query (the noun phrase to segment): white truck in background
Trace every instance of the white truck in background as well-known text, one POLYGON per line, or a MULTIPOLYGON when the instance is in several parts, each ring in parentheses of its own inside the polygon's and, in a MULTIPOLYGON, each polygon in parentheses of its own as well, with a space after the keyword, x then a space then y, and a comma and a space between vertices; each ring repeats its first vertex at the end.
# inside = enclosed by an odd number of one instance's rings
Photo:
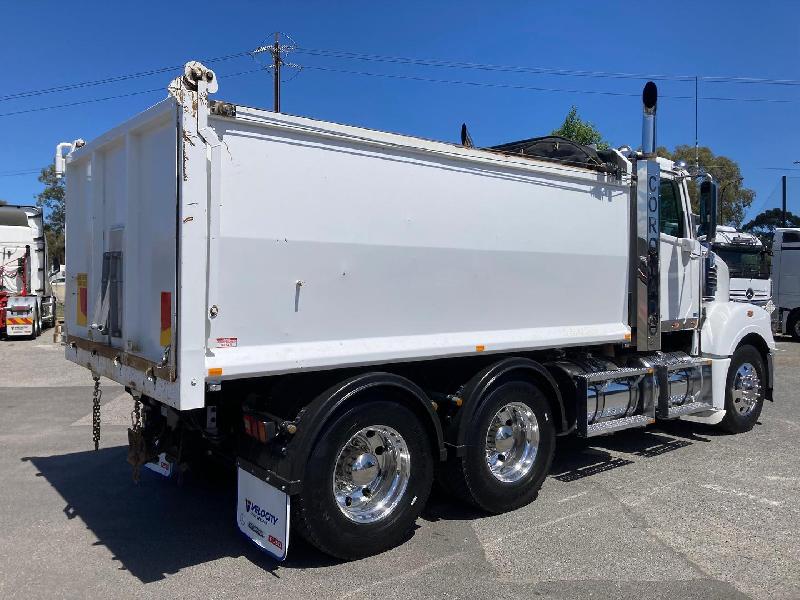
MULTIPOLYGON (((136 419, 129 432, 129 462, 168 474, 211 454, 238 466, 237 526, 250 540, 280 559, 286 557, 290 528, 330 555, 353 560, 402 543, 426 503, 435 475, 456 498, 495 514, 533 502, 548 473, 558 435, 596 436, 649 425, 660 419, 695 418, 737 433, 751 429, 772 393, 774 344, 768 313, 756 305, 730 301, 728 268, 694 234, 684 169, 655 156, 656 86, 644 86, 643 152, 598 151, 560 138, 537 138, 481 149, 293 116, 209 99, 218 89, 215 73, 194 61, 170 84, 166 99, 90 142, 57 159, 57 171, 66 170, 67 226, 66 358, 125 386, 134 398, 136 419)), ((716 226, 716 185, 709 178, 701 183, 701 221, 712 242, 716 226)))
POLYGON ((714 253, 724 261, 728 268, 730 277, 730 295, 732 301, 748 302, 763 307, 768 307, 772 296, 772 282, 770 278, 770 269, 768 257, 768 251, 757 236, 744 232, 738 232, 734 227, 726 226, 718 226, 713 246, 714 253))
POLYGON ((774 323, 776 332, 790 335, 796 340, 800 341, 800 228, 777 228, 773 239, 772 256, 772 275, 774 303, 776 307, 774 323))
POLYGON ((23 337, 36 338, 44 327, 55 326, 56 304, 47 272, 48 256, 42 210, 32 206, 0 206, 0 334, 4 334, 8 339, 23 337))

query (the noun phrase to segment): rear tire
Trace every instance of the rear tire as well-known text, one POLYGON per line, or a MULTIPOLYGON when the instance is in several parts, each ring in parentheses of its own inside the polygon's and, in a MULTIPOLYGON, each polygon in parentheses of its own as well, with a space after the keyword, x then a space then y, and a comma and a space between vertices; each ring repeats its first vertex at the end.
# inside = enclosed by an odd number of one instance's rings
POLYGON ((509 381, 499 385, 488 393, 475 412, 466 434, 466 453, 463 457, 451 456, 442 473, 444 487, 460 499, 490 513, 500 513, 516 509, 535 500, 551 466, 555 447, 555 431, 549 404, 543 393, 533 384, 523 381, 509 381))
POLYGON ((381 553, 404 541, 428 499, 433 481, 433 459, 430 441, 422 424, 413 412, 397 402, 361 398, 359 404, 343 411, 327 425, 317 440, 307 463, 302 492, 293 498, 293 521, 299 534, 324 553, 346 561, 381 553))
POLYGON ((725 403, 726 415, 720 423, 721 428, 731 433, 741 433, 751 430, 760 416, 765 396, 766 373, 762 356, 754 346, 744 345, 736 349, 731 360, 726 383, 726 394, 725 403))
POLYGON ((787 333, 796 341, 800 341, 800 311, 796 310, 789 315, 787 326, 787 333))

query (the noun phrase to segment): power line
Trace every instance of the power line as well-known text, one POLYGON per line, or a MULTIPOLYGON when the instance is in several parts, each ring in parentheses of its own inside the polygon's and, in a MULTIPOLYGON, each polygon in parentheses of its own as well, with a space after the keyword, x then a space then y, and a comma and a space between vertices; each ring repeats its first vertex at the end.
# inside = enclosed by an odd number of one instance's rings
MULTIPOLYGON (((91 87, 113 83, 169 72, 177 71, 183 69, 184 65, 177 66, 166 66, 144 71, 109 77, 101 79, 62 85, 43 89, 12 93, 4 96, 0 96, 0 101, 16 100, 30 97, 91 87)), ((208 59, 203 61, 211 63, 225 61, 241 57, 248 56, 250 52, 241 52, 208 59)))
POLYGON ((36 174, 40 173, 41 169, 37 168, 35 169, 29 169, 16 171, 0 172, 0 177, 8 177, 28 175, 36 174))
MULTIPOLYGON (((632 93, 603 90, 570 89, 514 84, 471 81, 434 78, 403 74, 380 73, 365 71, 359 71, 314 65, 301 65, 302 69, 315 70, 334 73, 395 79, 453 85, 546 92, 597 95, 621 97, 639 97, 640 93, 632 93)), ((2 100, 10 98, 14 99, 110 83, 178 69, 179 67, 164 67, 157 69, 88 82, 84 82, 42 90, 18 93, 0 98, 2 100)), ((35 107, 0 113, 0 118, 101 102, 162 91, 163 87, 115 95, 41 107, 35 107)), ((698 99, 706 101, 721 101, 742 102, 793 103, 798 101, 786 99, 706 96, 698 99)), ((248 51, 207 60, 207 62, 219 61, 249 55, 248 51)), ((666 99, 691 100, 696 98, 692 95, 661 95, 666 99)), ((224 77, 229 78, 265 70, 260 68, 227 75, 224 77)), ((618 73, 612 75, 636 77, 640 75, 618 73)), ((658 76, 640 76, 645 77, 658 78, 658 76)))
POLYGON ((582 77, 693 82, 697 79, 708 82, 716 83, 763 84, 789 86, 800 86, 800 80, 788 79, 777 79, 735 76, 712 76, 656 74, 579 70, 545 67, 518 66, 455 61, 449 60, 368 54, 340 50, 320 49, 297 47, 294 52, 315 56, 356 60, 448 68, 471 69, 491 71, 582 77))
MULTIPOLYGON (((76 106, 124 98, 133 96, 166 91, 166 87, 160 87, 147 90, 143 90, 100 98, 96 98, 56 105, 36 107, 3 113, 0 113, 0 118, 4 117, 51 110, 76 106)), ((252 73, 263 71, 263 68, 259 68, 226 75, 226 79, 252 73)))
MULTIPOLYGON (((412 75, 381 73, 333 68, 315 65, 303 65, 303 69, 316 70, 344 74, 390 78, 445 84, 464 85, 482 87, 565 93, 601 95, 628 97, 640 97, 641 93, 630 93, 599 90, 569 89, 522 85, 445 79, 432 78, 412 75)), ((797 100, 762 98, 747 98, 711 96, 699 97, 700 100, 719 101, 760 102, 781 103, 793 103, 797 100)), ((695 100, 694 95, 660 95, 660 98, 686 100, 695 100)))
POLYGON ((161 87, 153 89, 137 91, 124 94, 115 95, 102 98, 97 98, 56 105, 23 109, 4 113, 0 113, 0 117, 4 117, 62 108, 70 107, 92 103, 100 102, 128 97, 150 93, 163 92, 166 88, 161 87))

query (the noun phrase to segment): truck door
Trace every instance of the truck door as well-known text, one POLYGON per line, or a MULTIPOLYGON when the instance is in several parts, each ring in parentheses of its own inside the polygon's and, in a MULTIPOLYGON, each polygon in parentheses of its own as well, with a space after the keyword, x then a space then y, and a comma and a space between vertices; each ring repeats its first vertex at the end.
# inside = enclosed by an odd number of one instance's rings
POLYGON ((663 332, 694 327, 699 316, 700 245, 690 228, 688 196, 683 182, 675 179, 671 173, 662 173, 660 185, 660 261, 661 283, 661 319, 663 332))

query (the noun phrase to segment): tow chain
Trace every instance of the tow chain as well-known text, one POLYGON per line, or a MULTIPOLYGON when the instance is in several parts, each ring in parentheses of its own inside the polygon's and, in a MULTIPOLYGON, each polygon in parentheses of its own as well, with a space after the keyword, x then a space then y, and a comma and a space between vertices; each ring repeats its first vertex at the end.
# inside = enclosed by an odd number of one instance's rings
POLYGON ((94 448, 97 452, 99 445, 101 429, 100 406, 100 400, 102 396, 102 392, 100 389, 100 376, 93 376, 94 384, 92 414, 92 437, 94 444, 94 448))
POLYGON ((131 427, 128 431, 129 448, 128 451, 128 461, 132 468, 132 478, 134 483, 138 483, 140 476, 140 472, 141 466, 147 462, 147 455, 141 420, 141 398, 134 396, 134 407, 131 413, 131 427))

